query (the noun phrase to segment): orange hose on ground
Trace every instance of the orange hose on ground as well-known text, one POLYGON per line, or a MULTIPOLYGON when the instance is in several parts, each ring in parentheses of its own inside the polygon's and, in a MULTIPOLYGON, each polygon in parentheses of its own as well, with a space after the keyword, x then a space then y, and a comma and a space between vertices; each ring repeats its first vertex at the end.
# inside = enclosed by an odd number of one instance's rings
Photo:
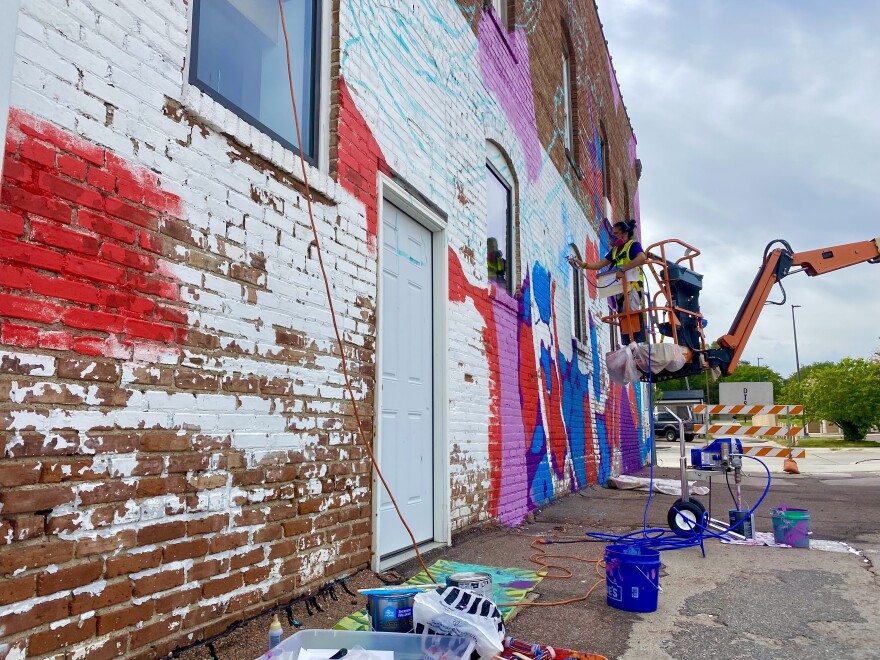
MULTIPOLYGON (((545 545, 545 543, 541 543, 542 539, 534 539, 530 545, 534 549, 539 550, 530 556, 529 560, 542 567, 536 572, 546 579, 569 579, 574 575, 570 569, 545 561, 547 558, 560 559, 566 559, 593 564, 597 574, 602 575, 599 569, 600 565, 604 563, 601 555, 596 559, 588 559, 581 557, 569 555, 554 555, 541 551, 536 544, 545 545), (554 570, 566 572, 561 575, 552 575, 548 572, 554 570)), ((585 595, 561 601, 538 603, 506 603, 498 604, 499 607, 551 607, 569 604, 586 600, 599 585, 606 581, 603 575, 590 588, 585 595)))
POLYGON ((331 318, 339 349, 344 380, 352 403, 357 429, 356 435, 367 452, 381 482, 388 493, 397 514, 409 536, 418 561, 431 581, 435 581, 431 574, 420 553, 415 538, 402 513, 383 475, 370 445, 366 440, 347 368, 343 341, 338 327, 328 278, 325 271, 319 237, 312 209, 312 202, 308 177, 303 154, 299 120, 293 85, 288 35, 285 22, 282 0, 278 0, 279 11, 284 39, 290 95, 293 108, 294 119, 306 200, 309 216, 314 237, 314 242, 323 279, 331 318))

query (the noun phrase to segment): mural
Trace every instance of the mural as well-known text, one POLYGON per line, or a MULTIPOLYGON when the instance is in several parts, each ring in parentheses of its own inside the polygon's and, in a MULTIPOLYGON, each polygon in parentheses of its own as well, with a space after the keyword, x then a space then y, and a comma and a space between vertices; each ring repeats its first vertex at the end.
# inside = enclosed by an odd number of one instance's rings
MULTIPOLYGON (((492 13, 479 10, 479 5, 422 2, 402 22, 398 13, 358 0, 343 2, 352 22, 341 25, 341 116, 359 118, 344 125, 359 127, 357 144, 368 145, 371 180, 377 159, 450 214, 449 255, 450 303, 474 310, 477 329, 450 328, 451 337, 478 346, 488 374, 487 449, 489 484, 466 479, 468 489, 486 487, 490 506, 454 523, 461 526, 488 514, 507 524, 519 524, 531 510, 589 484, 604 483, 611 474, 639 469, 648 455, 640 418, 641 387, 616 387, 604 374, 604 353, 610 349, 608 329, 599 319, 608 305, 597 297, 595 272, 587 272, 585 289, 589 295, 589 342, 572 339, 569 302, 571 270, 566 261, 569 243, 578 245, 584 258, 595 262, 610 248, 602 232, 605 191, 599 119, 624 110, 610 58, 603 60, 612 90, 604 99, 586 65, 577 68, 584 167, 579 177, 570 167, 561 172, 549 158, 562 141, 565 122, 562 88, 550 95, 551 106, 538 109, 533 69, 556 65, 557 57, 546 49, 534 58, 529 46, 549 19, 539 2, 528 2, 519 12, 514 30, 503 30, 492 13), (486 189, 484 161, 488 158, 514 187, 518 232, 516 296, 487 281, 480 255, 486 251, 485 205, 470 198, 486 189), (509 164, 486 153, 487 138, 501 148, 509 164), (450 47, 451 43, 468 43, 469 30, 476 39, 471 47, 450 47), (439 126, 449 127, 442 142, 437 140, 439 126)), ((576 2, 566 8, 573 46, 578 62, 588 61, 587 19, 581 20, 576 2)), ((454 432, 452 442, 481 453, 475 424, 469 437, 460 443, 454 432)), ((633 136, 625 146, 625 165, 633 167, 637 147, 633 136)), ((450 410, 468 397, 452 383, 450 410)), ((374 232, 373 206, 367 204, 368 233, 374 232)), ((342 185, 357 194, 357 186, 341 174, 342 185)), ((453 510, 459 508, 453 488, 453 510)))
POLYGON ((597 324, 591 313, 591 353, 589 359, 581 358, 575 340, 570 340, 567 351, 576 357, 568 358, 562 348, 555 309, 557 303, 556 282, 540 262, 533 265, 516 299, 493 285, 488 288, 468 283, 457 254, 450 250, 449 259, 451 302, 474 304, 485 323, 483 337, 490 373, 491 420, 489 428, 490 462, 493 466, 491 489, 491 514, 505 524, 516 525, 531 511, 563 495, 591 484, 604 483, 613 473, 637 471, 647 458, 647 445, 641 441, 641 387, 622 388, 609 381, 603 389, 597 324))

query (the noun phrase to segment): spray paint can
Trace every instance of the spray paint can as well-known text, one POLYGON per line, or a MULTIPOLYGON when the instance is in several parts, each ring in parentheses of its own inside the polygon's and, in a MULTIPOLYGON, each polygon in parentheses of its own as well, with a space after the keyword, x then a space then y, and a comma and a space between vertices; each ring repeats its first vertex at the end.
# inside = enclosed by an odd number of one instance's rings
POLYGON ((454 586, 476 594, 490 601, 494 602, 491 574, 484 572, 460 572, 449 575, 446 579, 447 586, 454 586))
POLYGON ((742 535, 746 539, 755 539, 753 517, 748 510, 743 510, 731 509, 729 512, 729 522, 732 532, 742 535))
POLYGON ((283 631, 277 614, 275 614, 269 628, 269 643, 268 648, 271 649, 278 645, 281 642, 283 631))

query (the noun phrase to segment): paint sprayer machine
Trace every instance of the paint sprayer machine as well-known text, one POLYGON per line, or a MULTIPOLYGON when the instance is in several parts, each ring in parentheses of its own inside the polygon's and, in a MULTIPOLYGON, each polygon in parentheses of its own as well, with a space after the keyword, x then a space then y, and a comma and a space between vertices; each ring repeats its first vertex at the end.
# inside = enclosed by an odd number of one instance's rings
POLYGON ((742 454, 743 450, 741 440, 734 438, 718 438, 706 447, 691 449, 691 465, 695 470, 724 472, 733 469, 735 475, 736 483, 741 483, 742 454))
POLYGON ((671 529, 677 533, 685 536, 692 533, 699 521, 706 519, 707 527, 723 530, 729 529, 732 536, 747 539, 754 538, 753 516, 748 508, 743 507, 741 494, 743 449, 741 441, 735 438, 719 438, 704 447, 691 449, 691 473, 709 473, 710 479, 713 473, 723 474, 729 485, 729 473, 733 471, 736 487, 735 502, 737 508, 729 510, 729 523, 714 520, 699 501, 689 496, 688 472, 684 444, 685 440, 683 422, 671 409, 665 409, 676 418, 680 425, 679 441, 682 497, 670 508, 667 520, 671 529))

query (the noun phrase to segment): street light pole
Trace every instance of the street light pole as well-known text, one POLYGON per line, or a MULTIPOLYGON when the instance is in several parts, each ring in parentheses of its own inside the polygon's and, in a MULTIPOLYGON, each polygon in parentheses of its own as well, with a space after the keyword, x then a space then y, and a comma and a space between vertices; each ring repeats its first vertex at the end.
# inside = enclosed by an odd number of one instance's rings
MULTIPOLYGON (((797 379, 799 386, 799 392, 800 394, 801 377, 800 372, 798 347, 796 329, 795 312, 795 308, 799 308, 802 306, 793 304, 792 303, 791 308, 793 331, 794 344, 796 361, 796 367, 797 379)), ((805 413, 805 407, 802 413, 802 421, 805 435, 807 435, 805 413)))
POLYGON ((762 357, 757 357, 758 377, 758 381, 761 382, 761 373, 760 369, 762 357))

